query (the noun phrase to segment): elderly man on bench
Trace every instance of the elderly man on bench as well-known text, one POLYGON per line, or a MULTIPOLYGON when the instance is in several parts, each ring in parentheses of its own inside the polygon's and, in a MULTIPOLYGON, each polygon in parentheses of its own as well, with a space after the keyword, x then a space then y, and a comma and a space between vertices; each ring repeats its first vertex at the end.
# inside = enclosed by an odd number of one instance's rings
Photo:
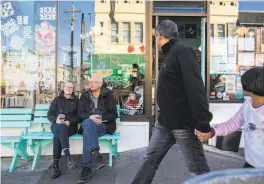
POLYGON ((80 99, 78 107, 78 115, 82 122, 80 133, 82 133, 83 139, 82 169, 80 182, 86 182, 90 180, 92 176, 92 164, 94 164, 98 170, 106 165, 103 160, 103 158, 99 151, 100 150, 98 138, 106 134, 112 134, 116 131, 116 126, 117 110, 116 103, 113 96, 112 91, 106 88, 102 87, 103 81, 101 77, 95 74, 94 74, 89 81, 89 90, 83 93, 80 99))

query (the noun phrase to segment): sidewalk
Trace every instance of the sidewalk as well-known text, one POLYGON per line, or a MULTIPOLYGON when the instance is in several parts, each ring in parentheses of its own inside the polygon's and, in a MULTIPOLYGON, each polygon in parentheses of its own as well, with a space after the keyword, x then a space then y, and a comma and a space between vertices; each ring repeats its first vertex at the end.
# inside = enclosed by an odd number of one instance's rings
MULTIPOLYGON (((49 167, 52 162, 52 156, 45 156, 42 157, 38 171, 31 171, 31 162, 26 163, 22 161, 17 169, 13 173, 8 173, 8 168, 11 158, 2 158, 2 168, 1 172, 2 176, 1 181, 4 184, 14 183, 39 184, 69 184, 76 183, 79 179, 81 168, 79 168, 73 171, 68 171, 64 157, 60 162, 61 177, 52 181, 50 178, 50 171, 49 167)), ((94 184, 129 184, 133 178, 137 170, 141 165, 143 156, 145 152, 145 148, 125 152, 120 154, 113 167, 106 167, 98 172, 96 172, 92 180, 87 183, 94 184)), ((183 156, 178 145, 174 145, 170 150, 162 162, 158 170, 154 179, 153 184, 179 184, 192 177, 188 173, 183 156)), ((239 154, 227 152, 223 152, 205 145, 206 155, 211 170, 221 170, 231 168, 239 168, 243 166, 245 160, 239 154)), ((73 158, 80 164, 81 155, 73 156, 73 158)), ((106 159, 108 155, 104 155, 106 159)))

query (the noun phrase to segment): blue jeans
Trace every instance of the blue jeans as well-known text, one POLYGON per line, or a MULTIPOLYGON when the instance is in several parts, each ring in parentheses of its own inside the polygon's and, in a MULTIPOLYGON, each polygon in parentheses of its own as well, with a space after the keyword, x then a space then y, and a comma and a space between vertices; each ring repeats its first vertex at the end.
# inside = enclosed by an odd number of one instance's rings
POLYGON ((83 130, 82 134, 83 138, 83 145, 82 162, 82 166, 91 168, 92 166, 92 157, 91 152, 95 149, 100 149, 99 144, 98 138, 106 133, 106 127, 104 124, 98 125, 95 124, 91 119, 87 119, 82 122, 82 126, 83 130))
POLYGON ((146 156, 145 154, 144 160, 142 165, 138 171, 131 184, 151 184, 157 170, 162 160, 169 150, 177 141, 185 158, 186 163, 189 171, 195 174, 200 174, 205 173, 210 171, 204 154, 203 147, 201 143, 194 134, 193 130, 184 129, 180 129, 170 130, 166 129, 161 125, 157 121, 155 128, 148 146, 146 156))

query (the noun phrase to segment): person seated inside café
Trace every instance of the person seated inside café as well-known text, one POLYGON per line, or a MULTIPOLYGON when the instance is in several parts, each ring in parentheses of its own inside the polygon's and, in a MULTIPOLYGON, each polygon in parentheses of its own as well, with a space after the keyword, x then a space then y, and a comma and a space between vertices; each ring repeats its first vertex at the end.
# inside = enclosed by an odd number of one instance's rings
POLYGON ((139 101, 138 100, 135 92, 134 92, 130 93, 130 94, 126 103, 125 102, 125 107, 130 108, 132 108, 138 105, 139 103, 139 101))

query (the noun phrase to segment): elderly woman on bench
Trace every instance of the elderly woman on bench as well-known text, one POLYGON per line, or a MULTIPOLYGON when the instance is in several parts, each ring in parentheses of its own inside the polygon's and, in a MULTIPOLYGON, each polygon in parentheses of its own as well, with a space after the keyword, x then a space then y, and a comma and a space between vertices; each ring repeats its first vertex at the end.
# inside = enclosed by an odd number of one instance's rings
POLYGON ((60 95, 55 98, 52 102, 49 109, 48 114, 48 120, 52 123, 51 130, 54 135, 53 142, 53 155, 54 161, 52 167, 51 178, 54 179, 60 177, 60 171, 58 163, 61 156, 61 152, 63 151, 67 159, 68 168, 71 170, 77 167, 77 164, 72 160, 69 149, 69 137, 77 133, 78 126, 77 125, 80 121, 77 115, 77 111, 79 100, 73 93, 74 89, 74 82, 70 81, 66 81, 63 85, 63 89, 60 95))

